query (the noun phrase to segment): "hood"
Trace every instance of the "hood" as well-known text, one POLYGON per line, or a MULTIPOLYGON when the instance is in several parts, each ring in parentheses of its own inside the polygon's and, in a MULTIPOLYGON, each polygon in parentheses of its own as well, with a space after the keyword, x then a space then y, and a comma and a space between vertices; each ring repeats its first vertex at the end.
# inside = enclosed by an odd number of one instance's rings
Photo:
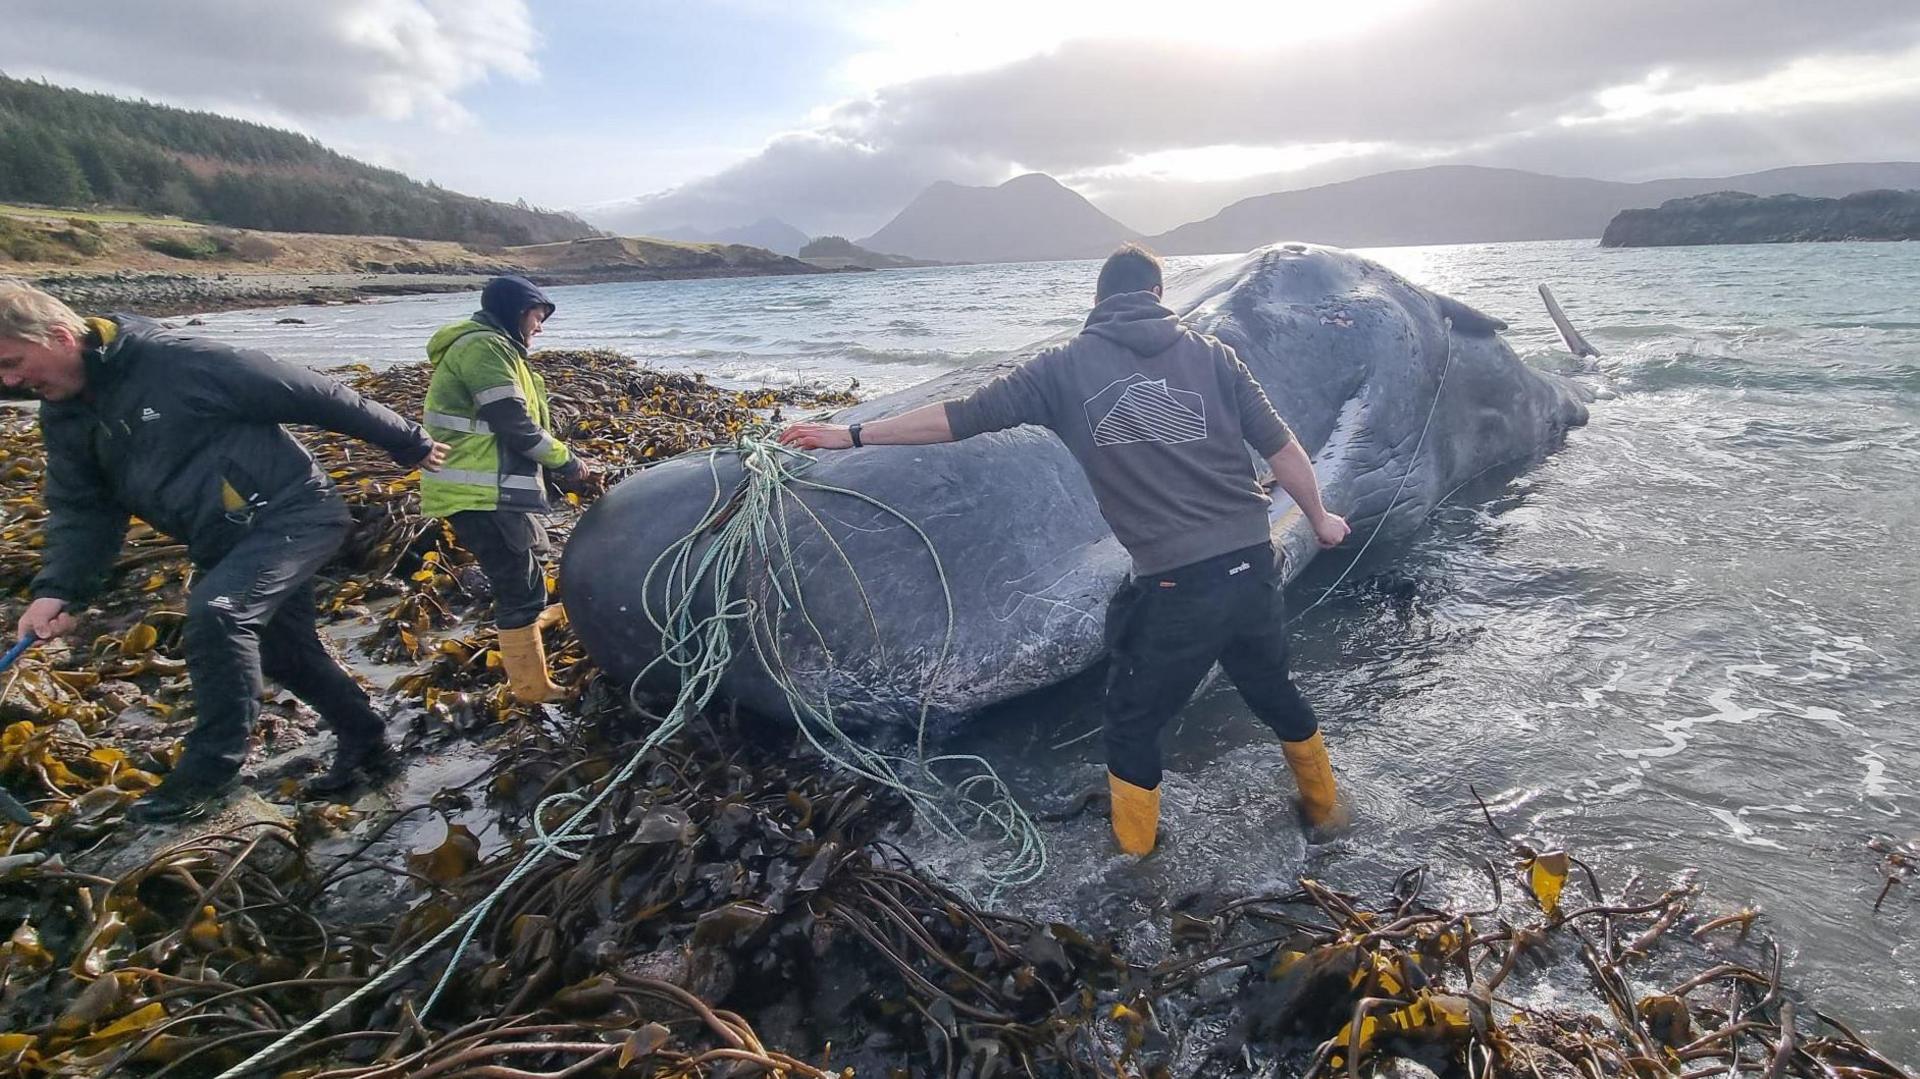
POLYGON ((162 323, 139 315, 115 313, 102 318, 87 318, 89 331, 81 352, 87 384, 92 387, 119 375, 124 367, 124 363, 116 363, 117 358, 134 334, 149 335, 159 333, 167 329, 162 323))
POLYGON ((518 328, 522 314, 535 307, 545 307, 547 318, 552 316, 555 306, 542 290, 524 277, 508 275, 492 278, 481 291, 481 310, 490 314, 504 327, 518 328))
POLYGON ((1089 315, 1083 331, 1120 345, 1140 356, 1156 355, 1170 347, 1187 332, 1177 315, 1163 304, 1151 291, 1137 291, 1113 295, 1097 304, 1089 315))
POLYGON ((432 335, 427 345, 429 366, 437 366, 448 354, 455 342, 474 333, 489 333, 501 335, 519 349, 519 343, 498 326, 483 312, 477 312, 476 316, 443 326, 432 335))

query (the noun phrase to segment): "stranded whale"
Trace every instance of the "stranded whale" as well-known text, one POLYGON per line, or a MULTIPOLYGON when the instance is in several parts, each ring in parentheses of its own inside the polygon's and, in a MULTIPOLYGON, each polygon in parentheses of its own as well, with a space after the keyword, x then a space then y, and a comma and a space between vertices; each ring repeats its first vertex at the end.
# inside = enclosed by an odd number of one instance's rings
MULTIPOLYGON (((804 473, 812 482, 869 495, 901 516, 844 493, 789 488, 790 547, 771 556, 778 574, 744 574, 755 600, 776 605, 797 587, 805 610, 788 608, 770 639, 745 648, 720 685, 722 694, 759 713, 791 714, 788 693, 769 675, 764 657, 776 651, 791 686, 815 701, 829 694, 839 715, 882 725, 911 725, 925 710, 936 729, 992 704, 1065 679, 1101 658, 1104 606, 1129 571, 1129 561, 1104 522, 1078 466, 1049 431, 1024 427, 946 445, 868 448, 824 454, 804 473)), ((1523 364, 1499 334, 1505 324, 1340 249, 1284 243, 1171 279, 1164 301, 1192 326, 1233 346, 1312 456, 1329 509, 1347 516, 1355 531, 1344 553, 1381 527, 1388 537, 1415 528, 1442 499, 1478 475, 1538 459, 1587 418, 1582 386, 1523 364)), ((721 450, 686 455, 633 476, 606 494, 578 523, 562 560, 561 589, 572 624, 594 659, 614 677, 629 681, 660 653, 660 636, 644 611, 662 609, 668 574, 646 575, 658 556, 727 500, 743 471, 737 453, 721 450)), ((1036 351, 1028 348, 841 411, 838 422, 882 417, 968 392, 1036 351)), ((1299 510, 1276 488, 1269 520, 1290 580, 1318 551, 1299 510)))

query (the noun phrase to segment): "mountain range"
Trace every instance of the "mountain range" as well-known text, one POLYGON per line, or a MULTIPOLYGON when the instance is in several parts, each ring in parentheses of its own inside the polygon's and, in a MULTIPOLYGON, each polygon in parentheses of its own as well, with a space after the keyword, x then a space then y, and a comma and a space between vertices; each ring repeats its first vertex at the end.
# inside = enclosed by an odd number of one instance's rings
MULTIPOLYGON (((1046 174, 1026 174, 992 187, 939 182, 926 188, 881 229, 858 242, 861 247, 943 262, 1013 262, 1101 257, 1126 240, 1139 240, 1163 255, 1239 252, 1284 239, 1351 247, 1594 238, 1623 210, 1656 206, 1671 199, 1730 190, 1761 196, 1787 194, 1830 198, 1871 189, 1920 189, 1920 162, 1883 162, 1797 166, 1726 177, 1665 179, 1629 183, 1474 166, 1439 166, 1382 173, 1337 183, 1240 199, 1210 217, 1155 235, 1141 235, 1046 174)), ((684 239, 714 239, 718 234, 678 236, 684 239)))
POLYGON ((1210 217, 1143 240, 1163 255, 1237 252, 1280 240, 1300 240, 1348 247, 1595 238, 1621 210, 1657 206, 1670 199, 1729 190, 1756 195, 1835 197, 1863 190, 1920 188, 1920 162, 1799 166, 1718 178, 1680 178, 1627 183, 1470 166, 1439 166, 1378 174, 1339 183, 1242 199, 1210 217))
MULTIPOLYGON (((1101 257, 1123 241, 1139 240, 1157 252, 1170 255, 1236 252, 1287 239, 1350 247, 1595 238, 1624 210, 1659 206, 1668 200, 1724 191, 1831 198, 1876 189, 1920 189, 1920 161, 1795 166, 1724 177, 1689 177, 1627 182, 1550 175, 1514 169, 1451 165, 1392 171, 1334 183, 1243 198, 1207 218, 1145 236, 1046 174, 1028 173, 993 186, 971 186, 943 181, 928 186, 879 230, 857 241, 861 248, 939 262, 1017 262, 1101 257)), ((726 230, 652 229, 653 233, 679 239, 748 243, 791 254, 805 242, 800 230, 774 218, 726 230)))

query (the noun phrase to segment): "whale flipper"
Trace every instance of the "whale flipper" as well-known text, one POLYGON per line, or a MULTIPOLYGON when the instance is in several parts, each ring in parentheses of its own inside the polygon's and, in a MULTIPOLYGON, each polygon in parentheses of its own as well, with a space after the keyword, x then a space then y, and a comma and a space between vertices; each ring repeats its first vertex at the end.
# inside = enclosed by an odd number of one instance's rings
POLYGON ((1547 285, 1542 283, 1538 288, 1549 315, 1569 350, 1574 356, 1582 358, 1597 357, 1601 355, 1572 325, 1547 285))

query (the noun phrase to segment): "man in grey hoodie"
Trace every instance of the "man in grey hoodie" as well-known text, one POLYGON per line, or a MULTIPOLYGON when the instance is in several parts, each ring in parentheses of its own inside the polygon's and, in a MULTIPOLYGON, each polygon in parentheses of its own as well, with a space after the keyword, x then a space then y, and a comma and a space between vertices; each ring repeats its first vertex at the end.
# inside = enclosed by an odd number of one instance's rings
POLYGON ((1082 333, 961 398, 864 424, 797 423, 781 434, 783 444, 808 450, 941 443, 1030 423, 1052 429, 1084 469, 1104 518, 1133 559, 1133 576, 1109 604, 1106 639, 1112 653, 1104 723, 1114 836, 1125 852, 1145 855, 1155 846, 1161 778, 1159 733, 1218 661, 1255 713, 1280 736, 1309 824, 1326 824, 1339 814, 1335 785, 1314 712, 1289 679, 1279 571, 1268 518, 1270 499, 1257 481, 1247 444, 1269 461, 1276 481, 1302 510, 1323 547, 1337 546, 1349 534, 1345 520, 1325 510, 1311 462, 1247 368, 1227 345, 1189 329, 1162 302, 1162 265, 1147 249, 1129 243, 1107 259, 1097 280, 1095 304, 1082 333))

